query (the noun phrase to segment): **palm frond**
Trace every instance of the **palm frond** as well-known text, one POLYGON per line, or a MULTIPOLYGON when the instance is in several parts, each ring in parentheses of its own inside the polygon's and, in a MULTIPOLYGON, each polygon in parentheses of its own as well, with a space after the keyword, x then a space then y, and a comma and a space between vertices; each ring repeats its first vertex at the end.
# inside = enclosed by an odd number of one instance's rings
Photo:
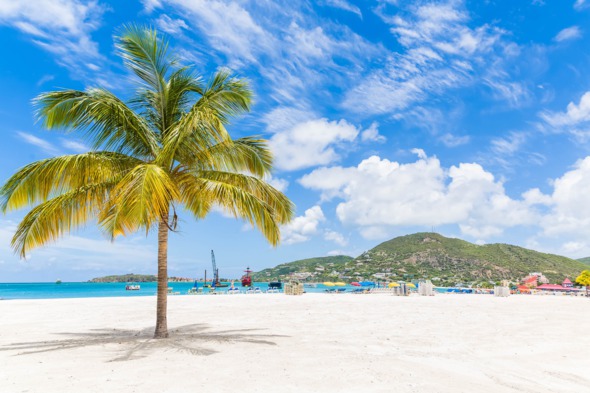
POLYGON ((176 124, 167 131, 163 141, 164 147, 158 160, 163 166, 174 161, 185 162, 197 152, 202 150, 206 155, 206 150, 216 144, 231 140, 224 125, 228 123, 230 117, 235 116, 249 110, 252 97, 251 92, 246 81, 231 77, 227 71, 220 71, 211 79, 201 96, 188 112, 184 114, 176 124))
POLYGON ((90 184, 60 195, 37 206, 30 211, 19 224, 11 243, 14 250, 24 258, 29 251, 34 248, 56 240, 65 234, 82 226, 97 213, 104 201, 110 189, 114 186, 115 182, 106 182, 98 184, 90 184))
POLYGON ((27 165, 15 173, 0 189, 0 209, 5 212, 48 200, 52 197, 67 192, 81 188, 89 184, 98 184, 112 181, 121 178, 141 161, 135 158, 112 152, 91 152, 82 154, 61 156, 38 161, 27 165))
POLYGON ((192 159, 190 157, 186 160, 187 166, 199 170, 214 170, 234 172, 246 171, 253 175, 262 178, 270 174, 272 170, 273 157, 272 153, 268 147, 266 140, 253 137, 238 138, 240 139, 226 141, 213 146, 206 151, 196 151, 192 159))
POLYGON ((111 238, 129 233, 141 228, 148 230, 163 218, 167 218, 170 207, 174 200, 179 200, 179 191, 177 186, 163 169, 153 164, 140 164, 132 170, 120 180, 110 194, 110 198, 99 215, 99 224, 111 238))
POLYGON ((149 124, 113 94, 106 90, 98 88, 91 88, 84 92, 75 90, 67 90, 50 92, 41 94, 33 101, 37 109, 36 116, 47 129, 64 128, 68 130, 84 131, 86 138, 91 144, 94 149, 112 150, 141 157, 154 157, 159 149, 159 142, 157 134, 150 128, 149 124))
POLYGON ((116 46, 118 53, 123 59, 126 66, 132 71, 146 84, 154 90, 160 92, 164 90, 166 74, 174 63, 167 53, 168 49, 168 41, 166 37, 158 34, 156 30, 146 27, 135 25, 127 25, 120 36, 116 37, 116 46))
POLYGON ((203 218, 210 210, 212 206, 218 205, 235 217, 245 219, 253 226, 259 229, 272 245, 277 245, 280 241, 280 225, 289 222, 293 216, 294 207, 292 203, 286 196, 263 181, 254 177, 240 174, 213 171, 196 173, 180 172, 174 175, 180 191, 180 201, 198 218, 203 218))

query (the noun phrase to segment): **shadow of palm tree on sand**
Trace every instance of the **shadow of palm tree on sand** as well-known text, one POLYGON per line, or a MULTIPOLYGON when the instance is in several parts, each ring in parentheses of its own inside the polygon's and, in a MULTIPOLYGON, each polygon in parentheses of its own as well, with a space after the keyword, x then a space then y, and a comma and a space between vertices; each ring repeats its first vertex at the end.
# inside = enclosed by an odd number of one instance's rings
POLYGON ((18 351, 14 356, 97 346, 116 346, 114 351, 117 355, 109 361, 124 361, 142 358, 148 356, 151 352, 170 351, 185 352, 193 355, 206 356, 220 352, 207 346, 207 344, 229 344, 241 342, 246 343, 268 345, 277 345, 268 338, 286 336, 255 333, 258 329, 248 329, 211 331, 207 325, 201 324, 192 324, 170 329, 170 337, 166 339, 153 339, 153 327, 137 330, 111 329, 95 329, 85 333, 58 333, 70 338, 46 341, 12 343, 0 348, 0 351, 18 351))

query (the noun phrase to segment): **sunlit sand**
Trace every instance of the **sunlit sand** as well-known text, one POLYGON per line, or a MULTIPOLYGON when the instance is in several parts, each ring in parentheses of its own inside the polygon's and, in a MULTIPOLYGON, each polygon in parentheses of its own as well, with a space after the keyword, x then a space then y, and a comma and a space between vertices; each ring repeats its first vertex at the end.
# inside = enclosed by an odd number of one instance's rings
POLYGON ((590 300, 580 297, 546 296, 516 296, 497 298, 487 295, 450 295, 398 297, 387 295, 346 295, 306 294, 301 296, 269 295, 204 296, 178 296, 169 298, 169 324, 171 339, 151 340, 155 315, 155 298, 107 298, 0 301, 2 324, 0 332, 0 379, 3 392, 186 392, 193 391, 232 392, 238 391, 263 392, 583 392, 590 386, 590 360, 587 350, 590 300))

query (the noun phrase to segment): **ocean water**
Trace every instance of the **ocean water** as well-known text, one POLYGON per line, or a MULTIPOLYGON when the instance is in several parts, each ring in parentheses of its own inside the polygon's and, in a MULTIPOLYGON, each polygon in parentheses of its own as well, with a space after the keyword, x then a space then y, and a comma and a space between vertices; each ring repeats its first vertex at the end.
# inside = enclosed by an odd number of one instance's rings
MULTIPOLYGON (((157 282, 149 282, 139 283, 141 289, 137 291, 129 291, 125 290, 126 283, 99 283, 77 282, 64 282, 60 284, 52 283, 0 283, 0 299, 6 300, 11 299, 41 299, 64 298, 112 297, 156 296, 157 282)), ((190 282, 170 282, 168 286, 173 288, 173 292, 179 292, 179 295, 187 295, 188 290, 194 287, 194 283, 190 282)), ((315 288, 309 287, 305 287, 305 291, 310 292, 322 292, 328 288, 319 283, 315 288)), ((254 283, 254 287, 259 287, 262 292, 268 290, 268 283, 261 283, 254 283)), ((226 292, 228 288, 217 288, 215 292, 226 292)), ((246 289, 241 287, 238 283, 233 284, 242 291, 246 289)), ((208 293, 209 289, 204 287, 204 293, 208 293)), ((349 291, 355 287, 344 287, 349 291)), ((202 287, 202 283, 199 283, 199 287, 202 287)))

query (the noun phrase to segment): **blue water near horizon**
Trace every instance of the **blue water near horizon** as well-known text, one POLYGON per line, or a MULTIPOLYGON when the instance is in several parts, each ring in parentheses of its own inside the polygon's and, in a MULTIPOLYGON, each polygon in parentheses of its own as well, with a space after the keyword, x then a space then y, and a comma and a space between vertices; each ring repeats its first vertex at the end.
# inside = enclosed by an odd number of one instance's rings
MULTIPOLYGON (((60 284, 53 283, 0 283, 0 299, 4 300, 19 299, 46 299, 69 298, 117 297, 156 296, 157 282, 146 282, 138 283, 142 288, 137 291, 125 291, 126 283, 101 283, 79 282, 63 282, 60 284)), ((194 287, 194 282, 170 282, 168 285, 173 288, 174 293, 179 292, 179 295, 187 295, 188 290, 194 287)), ((305 286, 305 292, 323 292, 329 288, 321 284, 317 284, 317 288, 305 286)), ((268 282, 254 283, 254 287, 258 287, 263 292, 268 289, 268 282)), ((247 290, 238 283, 233 284, 242 291, 247 290)), ((215 292, 226 292, 228 288, 217 288, 215 292)), ((346 286, 347 293, 356 287, 346 286)), ((208 288, 204 288, 204 293, 210 292, 208 288)), ((199 287, 202 288, 202 283, 199 283, 199 287)))

